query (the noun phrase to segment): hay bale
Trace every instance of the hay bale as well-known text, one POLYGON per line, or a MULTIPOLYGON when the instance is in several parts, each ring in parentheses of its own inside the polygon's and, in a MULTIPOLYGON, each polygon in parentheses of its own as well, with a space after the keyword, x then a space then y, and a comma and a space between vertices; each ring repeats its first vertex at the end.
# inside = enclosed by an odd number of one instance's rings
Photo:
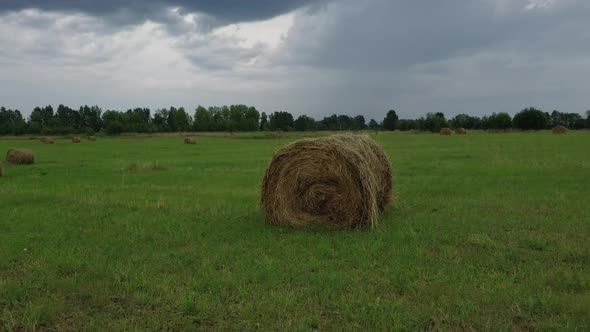
POLYGON ((264 175, 261 186, 261 203, 269 223, 294 226, 319 225, 350 227, 376 225, 379 211, 384 209, 391 197, 392 175, 390 163, 382 148, 367 136, 338 135, 334 136, 302 140, 289 144, 274 155, 264 175))
POLYGON ((467 131, 463 128, 456 128, 455 130, 455 134, 460 135, 466 135, 467 133, 467 131))
POLYGON ((440 131, 440 135, 451 135, 452 133, 451 129, 449 128, 442 128, 440 131))
POLYGON ((97 140, 96 136, 88 136, 88 141, 96 141, 97 140))
POLYGON ((568 130, 566 127, 559 125, 552 129, 553 134, 567 134, 568 130))
POLYGON ((43 137, 41 140, 42 143, 45 144, 54 144, 54 140, 51 138, 47 137, 43 137))
POLYGON ((9 149, 6 155, 6 159, 7 163, 16 165, 23 164, 33 164, 34 162, 34 155, 32 150, 28 149, 9 149))
POLYGON ((81 138, 79 137, 73 137, 72 140, 73 143, 81 143, 81 138))
POLYGON ((193 139, 189 138, 185 138, 184 141, 185 144, 196 144, 196 141, 193 139))

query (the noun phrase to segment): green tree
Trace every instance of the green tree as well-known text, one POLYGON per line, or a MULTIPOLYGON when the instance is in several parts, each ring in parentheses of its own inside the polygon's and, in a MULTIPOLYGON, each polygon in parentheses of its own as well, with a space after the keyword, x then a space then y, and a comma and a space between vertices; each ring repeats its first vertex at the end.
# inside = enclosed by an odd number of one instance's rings
POLYGON ((433 132, 439 132, 441 128, 449 127, 448 121, 444 118, 444 114, 439 112, 440 113, 427 113, 426 118, 423 118, 421 122, 421 130, 427 130, 433 132))
POLYGON ((245 116, 245 112, 247 109, 247 105, 230 105, 229 108, 229 114, 228 129, 231 131, 243 131, 247 130, 247 125, 245 116))
POLYGON ((102 118, 101 120, 102 113, 102 109, 97 106, 88 107, 86 104, 85 106, 81 107, 79 111, 81 124, 81 128, 88 128, 95 132, 101 131, 102 126, 102 118))
POLYGON ((0 135, 17 135, 24 134, 26 129, 26 123, 19 110, 13 110, 2 107, 0 109, 0 135))
POLYGON ((217 106, 212 106, 208 108, 208 110, 211 116, 212 125, 213 131, 222 131, 226 130, 224 117, 223 116, 222 112, 222 108, 217 106))
POLYGON ((487 127, 490 129, 505 130, 511 128, 512 124, 512 120, 510 115, 509 114, 504 112, 499 112, 501 113, 492 113, 492 115, 488 117, 487 123, 487 127))
POLYGON ((294 126, 294 122, 292 114, 288 112, 282 111, 278 111, 280 112, 275 112, 270 115, 269 126, 271 130, 278 130, 287 131, 292 130, 294 126))
POLYGON ((564 113, 554 110, 550 116, 550 122, 551 120, 550 126, 553 127, 560 125, 564 126, 568 128, 574 128, 578 125, 582 119, 581 115, 577 113, 564 113))
POLYGON ((556 126, 560 125, 564 125, 562 117, 562 113, 557 111, 558 110, 553 110, 551 114, 551 126, 555 127, 556 126))
POLYGON ((475 116, 471 116, 466 114, 458 114, 450 120, 450 123, 453 128, 477 129, 481 129, 481 119, 475 116))
POLYGON ((119 112, 112 110, 108 110, 103 113, 102 117, 102 121, 105 127, 111 122, 117 121, 122 122, 123 120, 123 114, 119 112))
POLYGON ((105 128, 107 134, 110 135, 117 135, 122 133, 123 131, 124 133, 124 128, 123 124, 119 121, 112 121, 108 123, 108 124, 105 128))
POLYGON ((122 124, 124 125, 125 131, 130 132, 139 132, 141 133, 150 132, 152 128, 150 113, 151 113, 149 108, 134 108, 126 111, 121 117, 122 124))
POLYGON ((397 129, 401 130, 402 131, 415 130, 420 129, 416 120, 410 119, 399 119, 397 123, 397 129))
POLYGON ((43 108, 37 107, 34 108, 29 118, 29 123, 31 128, 35 130, 34 132, 37 133, 41 132, 42 129, 48 127, 51 120, 54 116, 54 112, 53 107, 49 105, 43 108))
POLYGON ((81 129, 81 117, 79 112, 70 108, 70 107, 60 104, 57 109, 55 116, 58 125, 54 129, 56 133, 63 134, 67 134, 77 132, 81 129))
POLYGON ((260 125, 259 129, 262 131, 266 131, 270 129, 269 128, 268 120, 267 116, 265 112, 262 112, 260 121, 260 125))
POLYGON ((379 130, 380 128, 380 127, 376 120, 374 119, 372 119, 370 120, 368 125, 369 129, 374 130, 379 130))
POLYGON ((103 127, 105 132, 110 135, 114 135, 119 134, 125 131, 124 124, 125 120, 125 116, 123 113, 112 110, 106 110, 102 115, 102 119, 103 127))
POLYGON ((152 120, 158 132, 169 132, 170 130, 169 126, 167 121, 169 113, 169 110, 165 109, 158 109, 154 114, 153 120, 152 120))
POLYGON ((396 127, 399 120, 399 118, 395 111, 396 110, 390 110, 386 115, 386 116, 383 121, 383 127, 385 130, 394 131, 396 127))
POLYGON ((514 116, 513 123, 515 128, 523 130, 541 130, 547 128, 549 123, 549 118, 541 111, 533 107, 529 107, 522 110, 514 116))
POLYGON ((260 113, 255 107, 251 106, 245 110, 245 114, 244 121, 245 121, 244 130, 251 131, 257 131, 259 127, 260 117, 260 113))
POLYGON ((225 105, 220 107, 220 111, 222 124, 221 126, 223 131, 232 130, 231 117, 231 112, 228 106, 225 105))
POLYGON ((354 127, 354 119, 347 115, 338 115, 337 117, 337 121, 339 126, 339 130, 343 131, 344 130, 352 130, 354 127))
POLYGON ((578 130, 587 128, 587 120, 580 117, 574 124, 573 129, 574 129, 578 130))
POLYGON ((328 130, 332 131, 341 130, 341 126, 339 122, 338 115, 334 114, 328 117, 324 117, 320 122, 319 126, 321 130, 328 130))
POLYGON ((202 132, 209 131, 215 131, 212 115, 205 107, 199 105, 195 111, 194 120, 194 130, 202 132))
POLYGON ((168 113, 168 118, 167 116, 166 122, 170 131, 175 132, 182 132, 189 131, 191 127, 191 119, 189 115, 183 107, 177 108, 171 107, 168 113))
POLYGON ((296 131, 305 131, 314 130, 316 125, 316 121, 312 118, 305 115, 300 115, 294 122, 294 127, 296 131))
POLYGON ((366 122, 364 116, 362 115, 358 115, 353 118, 353 130, 363 130, 367 128, 366 122))

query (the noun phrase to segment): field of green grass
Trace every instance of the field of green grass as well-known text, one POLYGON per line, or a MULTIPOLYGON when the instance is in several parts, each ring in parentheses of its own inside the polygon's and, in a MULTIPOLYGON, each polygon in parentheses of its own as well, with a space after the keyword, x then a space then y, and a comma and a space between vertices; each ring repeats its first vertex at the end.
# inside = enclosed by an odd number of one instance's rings
POLYGON ((4 166, 4 177, 0 177, 0 330, 358 330, 590 330, 590 132, 573 132, 560 136, 547 132, 478 134, 443 137, 433 134, 381 133, 374 137, 382 145, 393 163, 395 200, 381 217, 378 230, 295 229, 266 225, 259 204, 259 182, 274 151, 303 135, 265 134, 205 135, 196 137, 198 145, 183 145, 181 136, 101 138, 96 142, 73 143, 59 138, 54 145, 43 145, 37 140, 0 138, 0 155, 10 148, 33 148, 37 163, 29 166, 4 166))

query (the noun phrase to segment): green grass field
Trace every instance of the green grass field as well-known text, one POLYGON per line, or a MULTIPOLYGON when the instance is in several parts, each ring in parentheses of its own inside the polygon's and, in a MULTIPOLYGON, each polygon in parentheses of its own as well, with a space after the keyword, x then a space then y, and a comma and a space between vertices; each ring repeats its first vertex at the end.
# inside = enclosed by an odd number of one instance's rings
POLYGON ((259 182, 273 152, 301 135, 273 135, 197 136, 198 145, 183 145, 181 136, 108 138, 76 145, 62 138, 53 145, 43 145, 37 140, 0 139, 0 155, 10 148, 33 148, 37 163, 28 167, 4 165, 5 176, 0 179, 0 330, 164 330, 420 330, 590 330, 590 132, 572 132, 563 136, 538 131, 534 133, 482 133, 445 137, 433 134, 380 133, 376 138, 390 157, 394 170, 395 200, 381 217, 379 229, 371 230, 295 229, 265 225, 259 206, 259 182))

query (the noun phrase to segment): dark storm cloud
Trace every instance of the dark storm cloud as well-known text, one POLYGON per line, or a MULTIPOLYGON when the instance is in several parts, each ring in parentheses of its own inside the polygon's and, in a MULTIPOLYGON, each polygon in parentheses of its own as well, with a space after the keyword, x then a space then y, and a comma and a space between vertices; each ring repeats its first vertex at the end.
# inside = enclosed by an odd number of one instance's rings
POLYGON ((309 105, 313 101, 315 109, 348 109, 352 115, 360 108, 366 115, 378 117, 386 107, 396 108, 404 116, 415 117, 435 108, 451 115, 462 112, 480 115, 500 111, 517 112, 520 108, 532 105, 574 111, 587 108, 587 99, 580 91, 590 70, 590 61, 587 56, 590 49, 590 2, 585 0, 511 0, 395 1, 391 0, 351 1, 343 0, 329 4, 324 14, 299 15, 287 38, 284 52, 275 58, 277 63, 288 66, 309 66, 323 74, 338 73, 332 84, 311 91, 296 85, 291 91, 300 91, 309 105))
POLYGON ((587 52, 587 30, 590 26, 587 19, 590 14, 590 2, 563 1, 547 8, 527 9, 528 2, 524 0, 501 1, 467 0, 445 1, 406 1, 374 0, 370 2, 343 1, 337 4, 347 9, 334 8, 331 22, 322 25, 312 18, 303 16, 287 38, 292 47, 285 56, 295 63, 304 63, 325 67, 389 70, 471 54, 486 49, 495 49, 499 47, 511 47, 517 49, 528 49, 546 53, 565 52, 587 52), (308 35, 317 35, 313 40, 308 35))
POLYGON ((102 16, 107 17, 118 23, 131 23, 147 19, 157 20, 161 18, 162 8, 179 7, 182 11, 204 13, 222 22, 238 22, 258 20, 270 18, 313 3, 317 3, 322 1, 304 0, 201 0, 196 1, 182 0, 136 0, 126 1, 112 0, 108 1, 82 0, 1 0, 0 5, 0 11, 7 11, 33 8, 51 11, 81 12, 94 16, 102 16))

